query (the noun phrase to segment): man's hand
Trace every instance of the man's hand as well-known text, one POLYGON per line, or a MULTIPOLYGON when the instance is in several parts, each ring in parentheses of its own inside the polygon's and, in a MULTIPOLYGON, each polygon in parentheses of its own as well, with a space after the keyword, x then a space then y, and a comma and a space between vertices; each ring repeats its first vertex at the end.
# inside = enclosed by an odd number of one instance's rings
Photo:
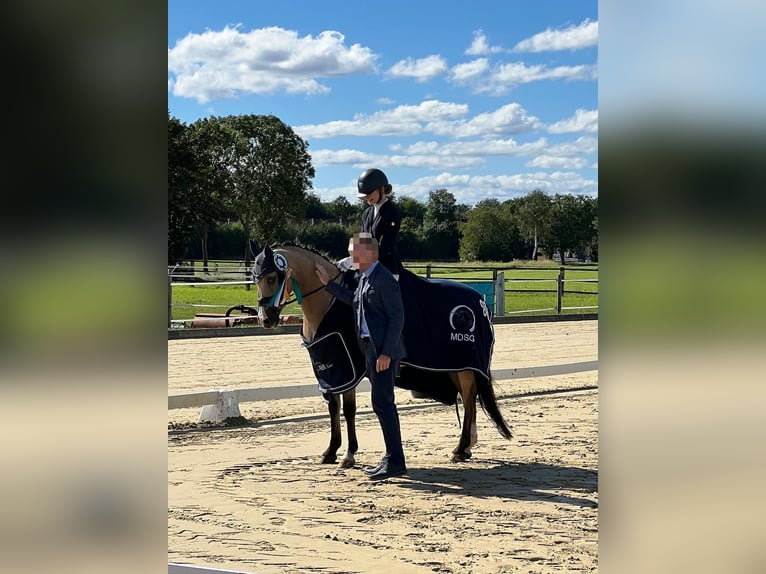
POLYGON ((326 270, 322 266, 317 263, 315 266, 315 272, 317 276, 323 285, 327 285, 330 279, 328 274, 326 270))
POLYGON ((391 360, 390 356, 381 354, 377 359, 376 364, 376 372, 381 372, 387 370, 390 366, 391 360))

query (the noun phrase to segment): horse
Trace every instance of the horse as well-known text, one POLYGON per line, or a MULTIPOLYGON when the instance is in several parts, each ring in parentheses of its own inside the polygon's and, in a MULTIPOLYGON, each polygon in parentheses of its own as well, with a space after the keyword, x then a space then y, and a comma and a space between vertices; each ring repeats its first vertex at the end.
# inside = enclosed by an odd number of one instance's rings
MULTIPOLYGON (((336 341, 332 348, 333 360, 324 362, 315 358, 310 349, 314 370, 328 406, 331 423, 331 441, 321 457, 320 463, 337 464, 337 452, 342 443, 340 418, 341 404, 347 428, 347 447, 339 464, 341 468, 353 468, 358 447, 355 423, 356 407, 356 386, 364 375, 364 357, 355 340, 353 313, 350 306, 336 301, 325 289, 315 272, 315 265, 323 266, 333 282, 348 280, 350 271, 343 271, 325 255, 311 248, 293 243, 265 247, 256 257, 253 269, 253 279, 258 289, 258 315, 263 328, 272 328, 278 325, 280 313, 293 296, 303 311, 302 335, 304 346, 311 347, 316 341, 321 326, 331 310, 351 335, 352 341, 336 341), (339 363, 331 370, 340 371, 341 384, 334 388, 323 388, 325 370, 339 363)), ((482 327, 489 330, 485 337, 491 337, 486 364, 487 377, 470 368, 449 370, 445 369, 421 370, 404 358, 395 385, 401 388, 409 388, 417 398, 434 398, 446 404, 456 404, 458 394, 463 405, 464 413, 459 443, 451 452, 451 462, 465 462, 472 457, 472 448, 477 444, 476 409, 477 398, 500 434, 508 440, 512 437, 511 429, 499 410, 493 388, 494 381, 489 370, 494 334, 490 313, 481 298, 484 317, 482 327), (415 384, 404 385, 405 371, 415 384), (425 379, 432 383, 431 388, 418 387, 425 379)), ((456 330, 463 320, 464 334, 452 332, 453 339, 474 341, 481 336, 474 313, 466 304, 454 305, 448 323, 456 330)), ((421 279, 405 269, 400 276, 400 286, 407 273, 410 281, 428 282, 425 288, 456 285, 479 297, 476 291, 454 281, 421 279)), ((410 303, 410 314, 416 314, 423 302, 410 303)), ((405 348, 407 345, 408 307, 405 303, 405 348)), ((331 336, 322 334, 321 341, 328 344, 331 336)), ((441 353, 450 353, 445 349, 436 349, 441 353)), ((420 321, 429 321, 431 317, 425 316, 420 321)), ((402 285, 403 297, 406 304, 405 289, 402 285)), ((254 254, 258 252, 256 247, 251 243, 254 254)))

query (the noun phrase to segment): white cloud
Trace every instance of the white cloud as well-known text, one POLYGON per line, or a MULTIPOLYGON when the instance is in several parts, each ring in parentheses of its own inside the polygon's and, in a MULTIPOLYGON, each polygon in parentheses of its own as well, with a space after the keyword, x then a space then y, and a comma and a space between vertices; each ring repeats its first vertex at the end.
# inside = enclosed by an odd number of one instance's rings
POLYGON ((486 81, 486 88, 480 91, 502 92, 510 87, 520 84, 544 80, 592 80, 596 78, 597 70, 595 65, 558 66, 553 68, 549 68, 543 65, 528 66, 521 62, 503 64, 494 69, 486 81))
MULTIPOLYGON (((556 171, 552 173, 536 172, 507 175, 477 175, 457 174, 445 171, 440 173, 416 179, 409 183, 391 181, 397 197, 408 196, 423 202, 427 201, 429 192, 443 188, 454 195, 457 203, 473 205, 484 199, 495 198, 501 201, 526 195, 534 189, 540 189, 549 194, 582 194, 596 197, 598 193, 598 180, 586 179, 575 172, 565 171, 556 171)), ((330 201, 340 195, 348 195, 350 186, 341 188, 315 188, 313 192, 326 201, 330 201)))
POLYGON ((468 111, 468 105, 443 102, 436 100, 426 100, 417 105, 404 105, 388 110, 380 111, 370 115, 359 114, 352 120, 341 120, 329 122, 322 124, 311 124, 294 127, 295 132, 307 139, 316 138, 326 138, 340 136, 401 135, 414 135, 424 131, 426 123, 433 120, 438 121, 445 121, 464 116, 468 111))
POLYGON ((458 138, 520 133, 529 131, 539 126, 538 118, 528 115, 525 109, 517 103, 510 103, 492 112, 480 114, 468 120, 450 121, 438 120, 430 122, 427 126, 427 130, 440 135, 450 135, 458 138))
POLYGON ((339 150, 319 150, 312 153, 312 164, 316 167, 335 165, 348 165, 358 168, 363 169, 373 165, 395 168, 403 167, 421 169, 460 169, 474 167, 482 164, 483 160, 479 157, 426 153, 415 153, 409 151, 405 154, 376 154, 347 149, 339 150))
POLYGON ((453 142, 445 146, 446 153, 455 155, 464 154, 471 154, 483 156, 523 156, 532 155, 538 153, 547 146, 547 142, 543 137, 535 141, 519 144, 512 139, 477 140, 464 142, 453 142))
POLYGON ((487 58, 480 58, 469 62, 454 66, 450 71, 449 76, 450 80, 459 85, 469 84, 475 81, 483 75, 489 68, 489 64, 487 58))
POLYGON ((544 169, 573 170, 584 169, 592 167, 593 159, 585 157, 597 153, 598 149, 598 139, 590 136, 582 136, 573 141, 560 143, 547 147, 524 165, 528 167, 534 167, 544 169))
POLYGON ((351 165, 356 166, 362 164, 369 164, 373 163, 374 155, 363 151, 349 149, 331 150, 320 150, 315 150, 310 152, 312 159, 312 165, 316 167, 331 165, 351 165))
POLYGON ((481 139, 466 141, 452 141, 445 143, 434 141, 420 141, 407 146, 398 143, 390 146, 391 154, 374 154, 351 149, 329 150, 319 150, 312 152, 312 159, 315 166, 334 165, 350 165, 359 168, 375 165, 390 167, 404 167, 435 170, 460 169, 483 165, 488 157, 512 157, 535 156, 524 165, 540 169, 574 170, 592 167, 593 160, 583 157, 595 152, 597 147, 597 139, 592 137, 582 137, 573 142, 551 145, 543 137, 535 141, 518 144, 514 139, 481 139))
POLYGON ((382 156, 380 160, 385 160, 386 164, 392 167, 403 167, 435 170, 436 169, 460 169, 477 167, 484 162, 479 158, 467 156, 447 156, 428 154, 417 155, 415 154, 382 156))
POLYGON ((425 82, 437 76, 444 74, 448 68, 444 59, 438 55, 431 55, 421 59, 408 58, 398 62, 388 70, 387 74, 396 77, 410 77, 414 78, 419 82, 425 82))
POLYGON ((551 133, 598 132, 598 110, 592 110, 578 109, 572 117, 556 122, 548 126, 547 131, 551 133))
POLYGON ((275 27, 261 28, 244 33, 237 27, 226 26, 223 30, 188 35, 177 41, 174 47, 168 49, 168 71, 176 77, 168 86, 175 96, 193 98, 202 103, 215 99, 234 98, 240 93, 272 94, 278 92, 314 94, 329 93, 329 88, 319 83, 316 78, 374 72, 376 56, 370 49, 357 44, 346 46, 344 35, 335 31, 323 31, 317 36, 298 37, 297 32, 275 27))
POLYGON ((427 201, 429 191, 444 188, 454 195, 457 202, 472 205, 483 199, 496 198, 501 201, 525 195, 535 189, 540 189, 550 194, 575 194, 596 195, 598 191, 597 181, 584 178, 576 172, 557 171, 552 173, 539 172, 508 175, 479 175, 473 176, 446 172, 417 179, 408 185, 394 186, 397 193, 411 196, 421 201, 427 201))
POLYGON ((587 19, 578 25, 561 30, 549 29, 521 41, 514 47, 513 52, 536 52, 570 50, 576 50, 598 45, 598 21, 594 22, 587 19))
POLYGON ((525 166, 546 169, 582 169, 588 167, 588 161, 583 158, 564 157, 560 156, 540 155, 525 163, 525 166))
POLYGON ((584 154, 584 155, 597 153, 598 149, 598 140, 596 137, 588 136, 582 136, 571 142, 567 142, 554 145, 549 149, 550 153, 558 155, 565 155, 569 156, 574 155, 584 154))
POLYGON ((452 68, 448 77, 450 81, 457 85, 471 85, 475 93, 487 93, 491 95, 503 95, 516 86, 522 84, 545 80, 584 81, 597 79, 597 65, 558 66, 551 68, 541 64, 528 66, 522 62, 516 62, 496 65, 490 69, 489 65, 485 59, 480 59, 464 64, 459 64, 452 68))
POLYGON ((427 100, 415 106, 398 106, 391 110, 380 111, 370 115, 359 114, 352 120, 338 120, 321 124, 310 124, 294 127, 295 132, 305 139, 317 139, 344 136, 382 136, 387 135, 410 136, 428 132, 438 135, 460 138, 485 138, 505 134, 514 134, 528 132, 541 126, 540 121, 534 116, 530 116, 525 109, 516 103, 507 104, 493 111, 479 114, 467 120, 462 118, 468 113, 468 105, 443 102, 436 100, 427 100))
POLYGON ((396 146, 394 151, 402 151, 412 154, 425 154, 438 155, 446 157, 459 156, 473 156, 477 157, 498 156, 519 156, 534 155, 542 152, 547 146, 546 140, 542 138, 537 141, 519 144, 514 139, 485 139, 465 141, 454 141, 443 144, 433 141, 425 142, 421 141, 406 147, 396 146))
POLYGON ((482 30, 475 30, 473 40, 471 46, 465 50, 465 54, 470 55, 487 55, 502 52, 503 48, 495 46, 490 46, 485 35, 482 30))

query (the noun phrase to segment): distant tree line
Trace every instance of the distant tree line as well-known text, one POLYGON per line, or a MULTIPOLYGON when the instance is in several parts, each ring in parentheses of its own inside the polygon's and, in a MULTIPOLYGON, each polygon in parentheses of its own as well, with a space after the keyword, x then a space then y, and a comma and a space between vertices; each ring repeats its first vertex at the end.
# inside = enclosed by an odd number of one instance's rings
MULTIPOLYGON (((238 259, 250 264, 249 238, 261 245, 282 241, 299 241, 339 258, 347 254, 348 237, 359 229, 365 203, 350 189, 351 201, 343 194, 331 201, 323 201, 310 191, 314 171, 306 142, 275 116, 244 116, 210 117, 186 125, 168 114, 168 260, 170 264, 191 260, 226 259, 238 259)), ((474 206, 457 203, 454 195, 444 188, 431 191, 425 203, 408 196, 392 196, 403 216, 398 245, 403 260, 452 261, 456 260, 487 261, 530 260, 560 254, 564 263, 567 256, 598 261, 598 234, 597 199, 582 195, 549 195, 538 189, 526 195, 501 202, 495 199, 482 200, 474 206)))

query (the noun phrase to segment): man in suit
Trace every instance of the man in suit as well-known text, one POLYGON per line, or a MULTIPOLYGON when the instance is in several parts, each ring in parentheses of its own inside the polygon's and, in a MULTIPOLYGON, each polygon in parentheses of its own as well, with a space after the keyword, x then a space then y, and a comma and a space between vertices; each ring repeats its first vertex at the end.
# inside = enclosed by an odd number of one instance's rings
POLYGON ((399 285, 389 270, 378 262, 378 242, 370 233, 362 232, 353 236, 349 244, 349 250, 354 266, 360 274, 358 287, 353 292, 330 280, 329 276, 323 268, 317 265, 316 273, 328 292, 342 302, 352 305, 356 319, 356 331, 360 346, 365 354, 367 375, 371 383, 371 402, 380 424, 387 451, 378 465, 364 472, 374 481, 406 474, 398 413, 395 402, 394 381, 399 361, 406 354, 402 334, 404 322, 404 312, 399 285))

